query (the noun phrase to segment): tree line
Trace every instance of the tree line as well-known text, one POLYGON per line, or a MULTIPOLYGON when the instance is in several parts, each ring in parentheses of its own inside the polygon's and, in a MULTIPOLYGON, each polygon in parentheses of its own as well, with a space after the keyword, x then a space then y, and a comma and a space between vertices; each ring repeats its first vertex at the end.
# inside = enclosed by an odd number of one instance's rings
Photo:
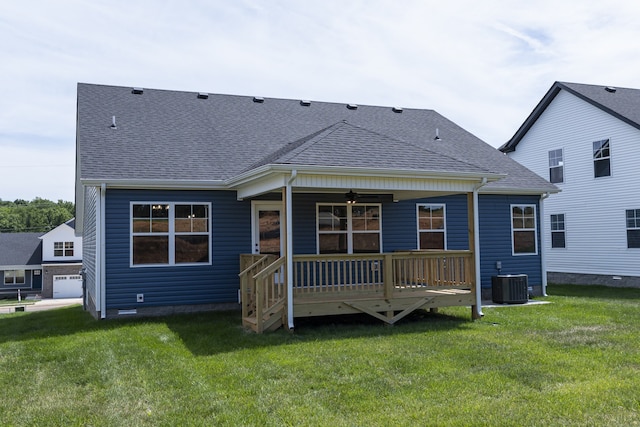
POLYGON ((75 208, 74 203, 61 200, 54 202, 46 199, 36 198, 34 200, 28 201, 20 199, 13 201, 4 201, 0 198, 0 233, 28 232, 40 232, 45 233, 62 224, 75 216, 75 208))

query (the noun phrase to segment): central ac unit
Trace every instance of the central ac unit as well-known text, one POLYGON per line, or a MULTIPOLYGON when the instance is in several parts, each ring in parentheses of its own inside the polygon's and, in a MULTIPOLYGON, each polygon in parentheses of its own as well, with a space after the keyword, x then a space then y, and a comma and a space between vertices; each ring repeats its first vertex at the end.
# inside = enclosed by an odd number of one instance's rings
POLYGON ((492 302, 499 303, 515 304, 528 302, 528 276, 525 274, 520 274, 516 275, 504 275, 492 276, 492 302))

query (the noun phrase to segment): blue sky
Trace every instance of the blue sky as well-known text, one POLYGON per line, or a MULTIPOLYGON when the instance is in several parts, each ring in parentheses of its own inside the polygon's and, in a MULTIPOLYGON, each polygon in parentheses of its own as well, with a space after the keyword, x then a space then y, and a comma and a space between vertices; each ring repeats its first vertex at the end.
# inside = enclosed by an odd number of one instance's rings
POLYGON ((354 0, 208 1, 174 0, 75 0, 43 1, 3 1, 0 9, 0 200, 43 198, 73 200, 75 149, 75 106, 77 82, 376 105, 434 109, 495 147, 508 140, 555 81, 563 81, 640 88, 640 56, 638 52, 640 3, 624 0, 565 2, 554 0, 508 1, 354 0))

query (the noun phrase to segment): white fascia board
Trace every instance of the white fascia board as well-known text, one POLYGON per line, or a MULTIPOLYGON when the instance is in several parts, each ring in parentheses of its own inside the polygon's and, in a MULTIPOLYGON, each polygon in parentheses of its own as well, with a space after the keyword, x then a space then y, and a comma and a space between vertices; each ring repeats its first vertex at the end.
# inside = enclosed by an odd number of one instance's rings
POLYGON ((480 194, 507 195, 533 195, 552 194, 556 194, 562 191, 560 189, 538 188, 491 188, 483 187, 478 190, 480 194))
POLYGON ((107 188, 130 189, 190 189, 213 190, 219 190, 228 189, 223 180, 167 180, 167 181, 151 179, 134 180, 124 179, 83 179, 80 183, 84 186, 99 187, 103 184, 106 184, 107 188))
MULTIPOLYGON (((15 270, 38 270, 42 269, 42 264, 34 264, 30 265, 4 265, 0 266, 0 271, 15 270)), ((6 285, 9 286, 15 286, 15 284, 13 285, 6 285)))
POLYGON ((289 174, 295 169, 299 173, 321 175, 372 177, 412 178, 429 179, 472 180, 480 180, 485 177, 488 182, 497 181, 507 175, 488 172, 484 173, 474 173, 439 171, 433 171, 406 169, 392 169, 349 167, 305 165, 284 165, 276 164, 274 165, 265 165, 232 178, 226 181, 227 185, 234 188, 248 182, 250 182, 275 172, 285 173, 289 174))

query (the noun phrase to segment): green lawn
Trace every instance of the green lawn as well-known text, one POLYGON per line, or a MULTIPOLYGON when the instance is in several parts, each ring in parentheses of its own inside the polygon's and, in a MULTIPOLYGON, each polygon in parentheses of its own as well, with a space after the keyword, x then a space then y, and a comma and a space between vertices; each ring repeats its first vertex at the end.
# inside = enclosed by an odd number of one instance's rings
POLYGON ((391 328, 365 316, 297 321, 295 334, 282 331, 257 336, 242 330, 238 313, 211 313, 160 318, 96 321, 77 307, 40 312, 0 315, 0 425, 103 426, 176 425, 281 426, 420 426, 424 425, 499 426, 640 426, 640 289, 549 286, 549 305, 485 308, 483 320, 471 322, 468 308, 443 309, 439 314, 415 313, 391 328))

